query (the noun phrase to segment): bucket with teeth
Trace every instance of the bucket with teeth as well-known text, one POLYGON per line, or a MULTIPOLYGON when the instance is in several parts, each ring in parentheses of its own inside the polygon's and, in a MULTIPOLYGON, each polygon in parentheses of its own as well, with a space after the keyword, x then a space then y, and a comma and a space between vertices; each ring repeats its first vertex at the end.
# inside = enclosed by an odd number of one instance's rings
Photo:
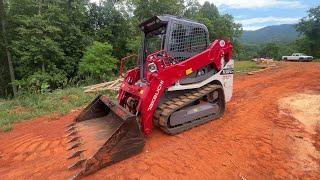
POLYGON ((72 162, 68 168, 77 170, 77 173, 73 177, 73 179, 90 174, 102 168, 110 165, 114 163, 130 157, 141 152, 144 146, 145 141, 136 116, 132 114, 120 106, 114 103, 105 96, 99 96, 87 107, 81 112, 74 122, 67 126, 66 133, 67 131, 67 141, 68 145, 67 149, 70 153, 67 158, 72 162))

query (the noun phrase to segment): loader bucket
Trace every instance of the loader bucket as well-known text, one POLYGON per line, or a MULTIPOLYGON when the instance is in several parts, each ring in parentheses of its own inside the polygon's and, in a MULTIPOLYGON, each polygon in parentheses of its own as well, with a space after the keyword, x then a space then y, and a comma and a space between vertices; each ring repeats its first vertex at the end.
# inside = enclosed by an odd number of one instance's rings
POLYGON ((114 103, 105 96, 98 96, 92 103, 81 112, 74 122, 67 127, 67 140, 70 145, 67 150, 71 152, 68 158, 73 160, 73 162, 69 167, 69 169, 78 169, 77 173, 74 175, 73 179, 90 174, 102 168, 135 155, 141 152, 144 146, 145 142, 143 135, 140 129, 140 126, 136 117, 120 106, 114 103))

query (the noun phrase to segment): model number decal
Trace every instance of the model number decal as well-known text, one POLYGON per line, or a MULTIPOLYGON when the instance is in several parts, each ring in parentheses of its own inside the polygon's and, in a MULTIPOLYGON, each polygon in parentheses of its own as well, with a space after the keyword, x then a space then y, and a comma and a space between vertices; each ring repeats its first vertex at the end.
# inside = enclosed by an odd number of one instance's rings
POLYGON ((155 101, 156 101, 161 90, 164 82, 165 81, 161 80, 157 88, 155 93, 152 98, 151 103, 149 105, 147 110, 149 111, 153 108, 155 101))
POLYGON ((232 68, 225 68, 227 69, 223 69, 220 74, 222 75, 233 74, 234 74, 234 69, 232 68))

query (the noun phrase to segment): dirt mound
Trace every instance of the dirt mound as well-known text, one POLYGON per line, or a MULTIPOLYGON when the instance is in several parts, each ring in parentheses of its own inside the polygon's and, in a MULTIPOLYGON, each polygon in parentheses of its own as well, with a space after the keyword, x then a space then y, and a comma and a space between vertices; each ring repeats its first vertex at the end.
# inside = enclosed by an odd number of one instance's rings
POLYGON ((280 107, 281 109, 288 110, 293 117, 298 120, 304 125, 306 130, 310 133, 315 134, 316 132, 316 125, 320 123, 320 92, 310 92, 313 94, 297 94, 293 96, 287 97, 280 100, 280 107))
MULTIPOLYGON (((302 164, 306 168, 301 168, 301 159, 297 156, 298 152, 294 145, 302 139, 307 139, 319 143, 319 134, 313 135, 306 131, 304 126, 297 120, 290 116, 289 112, 278 107, 280 99, 308 90, 319 92, 320 88, 320 75, 319 70, 320 64, 312 63, 282 63, 279 68, 269 70, 250 76, 237 76, 235 80, 234 96, 232 101, 227 106, 227 110, 224 117, 175 136, 169 136, 156 129, 152 135, 148 137, 144 152, 139 155, 116 164, 87 177, 89 179, 105 178, 118 179, 180 179, 184 178, 195 179, 295 179, 320 179, 320 171, 313 168, 314 164, 302 164)), ((0 133, 0 179, 66 179, 74 173, 66 170, 69 163, 66 159, 67 155, 65 140, 65 127, 78 113, 73 113, 66 116, 50 122, 47 118, 39 118, 35 120, 17 124, 12 132, 6 133, 0 133)), ((315 150, 319 152, 319 146, 315 146, 315 150)), ((319 162, 316 156, 314 162, 319 162)))
POLYGON ((313 139, 313 135, 317 135, 317 125, 320 125, 320 92, 310 92, 310 94, 298 94, 287 97, 280 99, 279 104, 282 114, 291 116, 295 119, 299 121, 304 128, 306 132, 303 136, 295 136, 298 137, 292 145, 291 149, 295 151, 294 156, 296 157, 292 160, 297 162, 300 166, 298 170, 302 169, 305 171, 319 171, 320 167, 318 161, 320 158, 320 149, 317 151, 316 144, 317 139, 313 139))

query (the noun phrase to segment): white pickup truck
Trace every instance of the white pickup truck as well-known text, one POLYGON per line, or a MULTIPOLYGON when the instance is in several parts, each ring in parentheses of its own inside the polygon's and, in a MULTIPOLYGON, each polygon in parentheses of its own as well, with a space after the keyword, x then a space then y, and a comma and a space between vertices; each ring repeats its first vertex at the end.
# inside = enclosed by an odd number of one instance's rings
POLYGON ((294 53, 290 56, 282 56, 282 60, 289 61, 312 61, 313 59, 313 57, 312 56, 308 56, 302 53, 294 53))

